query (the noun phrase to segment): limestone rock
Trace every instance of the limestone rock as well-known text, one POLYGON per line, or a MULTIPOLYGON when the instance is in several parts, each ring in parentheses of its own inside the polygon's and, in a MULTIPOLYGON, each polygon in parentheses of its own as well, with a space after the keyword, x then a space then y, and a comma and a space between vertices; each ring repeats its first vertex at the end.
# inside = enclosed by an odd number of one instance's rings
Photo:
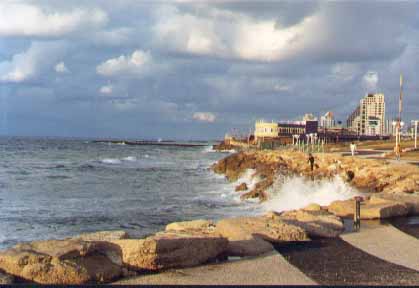
POLYGON ((400 202, 407 206, 408 210, 408 214, 413 215, 419 215, 419 193, 411 194, 403 194, 383 193, 378 193, 380 194, 376 194, 371 197, 372 201, 376 201, 377 198, 385 199, 386 200, 400 202))
POLYGON ((105 242, 88 242, 73 239, 69 240, 56 240, 38 241, 27 243, 19 244, 10 249, 0 252, 0 268, 10 274, 41 284, 57 284, 68 285, 72 284, 76 285, 91 282, 105 282, 119 277, 121 273, 121 269, 122 257, 120 248, 113 244, 105 242))
POLYGON ((303 208, 303 210, 308 211, 321 211, 322 209, 320 205, 315 203, 312 203, 303 208))
POLYGON ((256 256, 267 252, 273 250, 273 246, 268 242, 299 241, 305 241, 309 239, 306 233, 300 228, 294 225, 285 223, 274 218, 276 213, 272 211, 272 215, 263 217, 242 217, 223 219, 216 223, 216 232, 223 236, 228 238, 229 244, 226 254, 230 256, 256 256))
POLYGON ((235 191, 237 192, 244 191, 248 190, 248 188, 247 184, 243 182, 244 183, 242 183, 237 186, 236 185, 235 191))
POLYGON ((14 277, 11 275, 5 273, 1 271, 0 272, 0 285, 6 285, 13 284, 14 282, 14 277))
POLYGON ((128 239, 111 241, 120 247, 122 251, 124 264, 128 267, 135 270, 158 270, 163 269, 188 267, 198 265, 206 262, 217 257, 226 250, 228 244, 228 240, 213 233, 196 232, 190 231, 185 232, 165 231, 144 239, 128 239))
POLYGON ((305 230, 310 237, 337 237, 344 229, 341 219, 326 211, 320 210, 309 210, 304 209, 300 210, 289 211, 285 212, 280 215, 279 219, 297 226, 305 230))
MULTIPOLYGON (((408 211, 408 207, 404 203, 386 200, 382 199, 378 201, 378 198, 370 198, 373 200, 366 201, 361 203, 360 214, 361 219, 381 219, 394 217, 407 215, 408 211)), ((355 205, 355 200, 346 200, 344 201, 335 201, 330 204, 328 208, 328 211, 340 217, 353 217, 355 205)))
POLYGON ((76 239, 77 239, 85 241, 110 241, 129 238, 129 236, 127 232, 122 230, 117 230, 113 231, 102 231, 90 233, 84 233, 74 237, 71 238, 76 239))
POLYGON ((216 232, 230 240, 248 240, 255 236, 270 242, 295 241, 304 241, 309 239, 306 233, 300 228, 293 225, 290 225, 278 220, 270 219, 269 218, 260 216, 261 217, 242 217, 223 219, 217 222, 216 232))
POLYGON ((183 231, 194 230, 207 231, 211 231, 215 229, 215 223, 211 221, 207 220, 200 219, 198 220, 187 221, 181 222, 176 222, 168 224, 165 229, 167 231, 183 231))

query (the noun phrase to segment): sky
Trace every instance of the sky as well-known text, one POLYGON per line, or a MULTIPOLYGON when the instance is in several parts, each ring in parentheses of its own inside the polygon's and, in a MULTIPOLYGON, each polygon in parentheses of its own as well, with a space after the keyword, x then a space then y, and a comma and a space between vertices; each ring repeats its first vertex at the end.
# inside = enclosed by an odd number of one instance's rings
POLYGON ((387 117, 395 117, 398 108, 399 76, 403 72, 404 86, 403 120, 419 119, 419 2, 379 1, 216 1, 71 0, 0 0, 0 135, 154 139, 219 139, 227 132, 245 132, 254 127, 255 120, 299 120, 306 112, 318 116, 330 111, 334 112, 336 119, 344 122, 366 93, 385 93, 387 117))

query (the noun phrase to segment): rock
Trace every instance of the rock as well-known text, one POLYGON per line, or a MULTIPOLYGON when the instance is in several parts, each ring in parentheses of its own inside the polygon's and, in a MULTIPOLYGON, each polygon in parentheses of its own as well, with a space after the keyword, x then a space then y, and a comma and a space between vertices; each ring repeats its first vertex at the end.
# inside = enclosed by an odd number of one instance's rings
POLYGON ((236 186, 235 191, 237 192, 241 191, 245 191, 249 189, 248 188, 247 184, 243 182, 244 183, 239 184, 241 185, 236 186))
MULTIPOLYGON (((381 219, 394 217, 407 215, 408 209, 406 205, 400 202, 388 201, 383 199, 371 198, 371 200, 367 201, 361 203, 360 214, 361 219, 367 220, 370 219, 381 219)), ((344 201, 335 201, 330 204, 328 208, 328 211, 333 214, 340 217, 353 217, 355 205, 355 200, 346 200, 344 201)))
POLYGON ((419 215, 419 194, 415 193, 416 194, 405 194, 383 193, 378 193, 380 194, 376 194, 371 197, 372 201, 376 201, 377 198, 379 198, 387 200, 400 202, 407 206, 408 210, 408 214, 413 215, 419 215))
POLYGON ((271 245, 268 245, 261 241, 273 242, 296 241, 305 241, 309 239, 304 230, 294 225, 288 224, 278 220, 262 216, 260 217, 242 217, 223 219, 218 222, 217 221, 216 232, 225 237, 230 241, 228 252, 232 256, 254 256, 271 250, 271 245))
POLYGON ((189 267, 201 264, 215 258, 224 252, 227 248, 228 240, 213 233, 196 232, 192 231, 182 232, 165 231, 144 239, 126 239, 111 241, 120 247, 122 251, 124 264, 129 268, 135 270, 156 270, 172 268, 178 268, 189 267))
POLYGON ((10 249, 0 252, 0 268, 8 273, 37 283, 44 284, 76 285, 91 282, 104 282, 112 280, 120 276, 121 274, 122 255, 119 247, 113 244, 105 242, 88 242, 80 240, 71 239, 69 240, 56 240, 38 241, 27 243, 19 244, 10 249))
POLYGON ((247 240, 243 240, 229 241, 228 246, 225 252, 226 256, 234 256, 241 257, 256 256, 261 255, 274 250, 274 248, 272 244, 260 238, 256 237, 252 237, 252 238, 247 240))
POLYGON ((300 227, 305 230, 310 237, 336 237, 343 232, 344 228, 343 223, 340 218, 335 216, 332 214, 322 210, 309 210, 303 209, 301 210, 288 211, 281 214, 279 218, 285 222, 292 224, 296 226, 300 227))
POLYGON ((0 272, 0 285, 6 285, 13 284, 14 282, 14 278, 13 276, 8 274, 1 271, 0 272))
POLYGON ((187 221, 181 222, 176 222, 168 224, 165 229, 167 231, 184 231, 193 230, 208 231, 213 231, 215 228, 215 223, 211 221, 207 220, 200 219, 198 220, 187 221))
POLYGON ((312 203, 307 206, 303 208, 303 210, 308 211, 321 211, 322 209, 320 205, 315 203, 312 203))
POLYGON ((351 199, 352 200, 341 200, 333 201, 328 207, 328 212, 329 212, 337 216, 346 218, 351 217, 353 217, 355 206, 355 201, 351 199))
POLYGON ((355 174, 352 170, 348 170, 347 172, 346 170, 346 178, 347 182, 351 182, 355 176, 355 174))
POLYGON ((77 239, 85 241, 110 241, 129 238, 129 236, 127 232, 122 230, 117 230, 113 231, 102 231, 90 233, 84 233, 74 237, 71 238, 76 239, 77 239))

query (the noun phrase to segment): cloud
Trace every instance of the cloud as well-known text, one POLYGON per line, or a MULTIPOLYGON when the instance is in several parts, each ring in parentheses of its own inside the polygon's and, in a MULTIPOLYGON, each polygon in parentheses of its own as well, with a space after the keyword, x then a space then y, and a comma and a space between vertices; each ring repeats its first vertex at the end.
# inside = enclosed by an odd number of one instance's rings
POLYGON ((321 2, 310 5, 287 3, 265 3, 258 17, 248 11, 255 5, 236 3, 223 5, 222 3, 186 3, 176 5, 163 5, 155 14, 155 24, 152 29, 155 43, 161 47, 167 47, 173 51, 189 54, 205 56, 256 61, 275 62, 291 60, 339 61, 354 62, 369 59, 386 59, 399 56, 407 44, 400 36, 413 17, 416 6, 412 4, 399 5, 396 10, 390 2, 381 5, 366 3, 360 11, 358 3, 343 3, 321 2), (300 14, 292 12, 297 6, 305 6, 300 14), (278 12, 279 17, 267 12, 267 8, 278 12), (381 21, 385 16, 386 22, 381 21))
POLYGON ((150 70, 152 63, 152 57, 150 53, 140 50, 136 50, 129 56, 121 55, 121 56, 107 60, 96 67, 96 70, 98 74, 105 76, 130 75, 135 75, 140 76, 146 74, 150 70))
POLYGON ((377 84, 379 80, 379 77, 377 72, 375 71, 368 71, 363 77, 364 84, 366 89, 368 93, 371 92, 376 92, 377 90, 377 84))
POLYGON ((60 62, 55 65, 55 71, 58 73, 68 73, 70 72, 66 66, 64 62, 60 62))
POLYGON ((47 67, 51 67, 56 60, 63 52, 63 43, 55 41, 49 42, 32 42, 29 48, 24 52, 14 54, 11 60, 0 62, 0 81, 5 82, 18 83, 35 78, 41 71, 47 67))
POLYGON ((106 86, 102 86, 99 91, 101 92, 99 93, 106 94, 112 94, 113 90, 113 86, 111 85, 104 85, 106 86))
POLYGON ((60 36, 65 34, 83 29, 102 26, 107 23, 108 19, 107 15, 102 9, 74 9, 68 12, 51 11, 50 9, 44 9, 33 4, 26 3, 19 1, 13 1, 3 0, 0 4, 0 36, 60 36))
POLYGON ((213 113, 209 112, 195 112, 193 115, 193 119, 194 119, 201 122, 205 122, 212 123, 216 121, 216 117, 213 113))

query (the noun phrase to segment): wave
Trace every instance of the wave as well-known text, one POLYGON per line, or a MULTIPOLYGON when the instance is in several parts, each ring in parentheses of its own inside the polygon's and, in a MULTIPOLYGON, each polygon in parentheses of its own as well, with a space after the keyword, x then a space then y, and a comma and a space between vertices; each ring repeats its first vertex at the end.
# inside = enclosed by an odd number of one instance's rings
POLYGON ((134 162, 137 161, 137 158, 134 156, 129 156, 122 159, 124 161, 134 162))
POLYGON ((103 159, 99 162, 106 164, 121 164, 122 161, 120 159, 112 158, 107 158, 103 159))
POLYGON ((302 208, 312 203, 316 203, 320 205, 328 205, 332 202, 338 200, 345 200, 361 194, 363 194, 347 184, 338 176, 330 180, 311 181, 305 178, 294 176, 296 177, 288 177, 275 182, 273 186, 268 191, 270 199, 263 204, 265 211, 276 211, 278 212, 302 208))
POLYGON ((214 150, 212 145, 208 145, 210 146, 205 146, 203 150, 203 153, 234 153, 237 152, 233 149, 227 150, 214 150))

